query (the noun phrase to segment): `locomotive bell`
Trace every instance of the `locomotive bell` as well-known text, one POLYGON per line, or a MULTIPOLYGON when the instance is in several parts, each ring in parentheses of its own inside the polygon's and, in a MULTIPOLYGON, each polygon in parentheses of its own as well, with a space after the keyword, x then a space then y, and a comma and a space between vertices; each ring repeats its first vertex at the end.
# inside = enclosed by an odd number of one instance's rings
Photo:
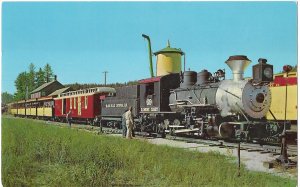
POLYGON ((206 84, 204 83, 208 82, 209 79, 211 75, 208 71, 204 69, 205 70, 200 71, 202 72, 197 73, 197 80, 196 84, 199 85, 206 84))
POLYGON ((244 72, 247 67, 251 62, 252 61, 248 59, 247 56, 241 55, 237 55, 235 56, 230 56, 228 60, 225 62, 229 67, 232 71, 233 75, 233 80, 235 81, 239 81, 244 79, 243 76, 244 72))

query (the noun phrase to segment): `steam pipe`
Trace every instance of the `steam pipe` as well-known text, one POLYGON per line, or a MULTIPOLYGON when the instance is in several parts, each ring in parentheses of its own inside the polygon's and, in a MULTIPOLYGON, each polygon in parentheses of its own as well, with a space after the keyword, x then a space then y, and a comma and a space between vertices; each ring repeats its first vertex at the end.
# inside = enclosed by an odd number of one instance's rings
POLYGON ((151 44, 150 37, 144 34, 142 34, 142 38, 143 36, 146 40, 147 38, 148 43, 149 55, 150 71, 151 77, 154 77, 153 66, 152 59, 152 55, 151 44))

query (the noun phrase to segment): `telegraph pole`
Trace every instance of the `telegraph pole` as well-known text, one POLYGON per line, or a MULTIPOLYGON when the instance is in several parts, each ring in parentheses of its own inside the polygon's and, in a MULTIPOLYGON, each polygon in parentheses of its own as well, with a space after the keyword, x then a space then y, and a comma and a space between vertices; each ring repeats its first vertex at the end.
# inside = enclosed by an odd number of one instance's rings
POLYGON ((106 78, 108 71, 104 71, 103 74, 104 72, 104 85, 106 85, 106 78))

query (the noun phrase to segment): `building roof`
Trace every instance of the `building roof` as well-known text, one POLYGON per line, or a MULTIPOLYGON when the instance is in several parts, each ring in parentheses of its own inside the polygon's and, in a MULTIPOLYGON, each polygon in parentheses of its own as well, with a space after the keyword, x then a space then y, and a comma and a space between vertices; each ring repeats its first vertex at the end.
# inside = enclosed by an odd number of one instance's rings
POLYGON ((66 88, 62 88, 57 90, 50 94, 49 95, 49 96, 53 96, 58 95, 62 93, 63 93, 69 89, 71 88, 69 87, 64 87, 66 88))
POLYGON ((47 83, 45 83, 32 91, 31 93, 35 93, 40 91, 50 85, 54 83, 54 82, 58 82, 55 80, 47 83))
POLYGON ((159 82, 162 77, 163 76, 156 76, 158 77, 154 77, 145 79, 139 80, 139 83, 145 83, 143 84, 155 82, 159 82))
POLYGON ((93 88, 90 88, 81 90, 71 91, 64 93, 62 93, 58 96, 61 97, 77 96, 79 95, 90 95, 98 93, 116 93, 116 92, 115 88, 109 87, 97 87, 93 88))

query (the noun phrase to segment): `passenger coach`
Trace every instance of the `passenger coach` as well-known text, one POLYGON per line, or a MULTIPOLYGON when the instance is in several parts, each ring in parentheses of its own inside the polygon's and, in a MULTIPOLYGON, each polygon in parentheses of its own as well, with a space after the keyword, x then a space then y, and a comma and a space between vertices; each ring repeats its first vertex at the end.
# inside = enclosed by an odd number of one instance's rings
POLYGON ((73 121, 80 122, 89 123, 91 124, 97 116, 101 115, 101 101, 107 97, 107 96, 112 95, 116 92, 114 88, 106 87, 95 87, 97 88, 83 89, 85 90, 72 91, 60 94, 57 98, 54 99, 55 113, 55 119, 59 121, 65 121, 66 114, 71 110, 71 116, 73 121))

